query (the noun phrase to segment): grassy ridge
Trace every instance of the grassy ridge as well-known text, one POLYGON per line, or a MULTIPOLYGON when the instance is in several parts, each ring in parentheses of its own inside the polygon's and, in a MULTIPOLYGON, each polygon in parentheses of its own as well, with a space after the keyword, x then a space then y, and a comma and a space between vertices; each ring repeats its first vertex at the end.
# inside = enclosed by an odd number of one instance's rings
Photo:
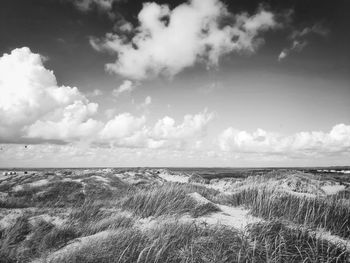
POLYGON ((136 215, 144 218, 146 217, 153 216, 157 217, 163 215, 181 215, 185 213, 188 213, 195 217, 207 214, 212 212, 216 212, 220 210, 216 205, 212 204, 198 205, 196 201, 187 194, 196 191, 194 190, 204 193, 208 196, 213 196, 212 191, 204 189, 200 187, 190 187, 177 184, 167 184, 160 186, 147 188, 138 190, 129 194, 129 195, 120 202, 121 209, 132 211, 136 215))
POLYGON ((302 197, 265 188, 249 188, 229 196, 226 201, 233 206, 244 205, 250 209, 253 215, 261 217, 268 220, 279 218, 291 221, 295 223, 311 226, 316 228, 320 227, 330 231, 334 234, 347 238, 350 237, 350 206, 339 201, 339 196, 324 198, 317 198, 302 197))
POLYGON ((88 263, 103 262, 122 262, 126 263, 145 262, 217 262, 315 262, 346 262, 350 255, 342 248, 318 239, 308 232, 297 229, 292 231, 279 222, 270 222, 272 223, 257 224, 248 229, 246 235, 232 229, 220 226, 216 227, 202 227, 192 224, 184 224, 176 223, 160 225, 156 228, 144 232, 134 228, 124 228, 113 231, 102 237, 98 236, 77 249, 68 250, 56 257, 49 258, 48 262, 54 263, 63 262, 84 262, 88 263))
MULTIPOLYGON (((280 221, 276 220, 251 225, 243 232, 223 226, 209 226, 178 222, 168 223, 159 222, 155 227, 142 230, 135 225, 137 217, 120 212, 112 212, 104 210, 100 203, 90 201, 73 210, 69 217, 69 221, 59 227, 40 220, 35 226, 31 225, 27 217, 20 217, 15 224, 7 229, 1 234, 0 245, 1 262, 30 262, 33 258, 41 257, 42 261, 54 263, 63 262, 91 263, 100 262, 123 262, 127 263, 142 262, 220 262, 287 262, 346 262, 349 258, 349 253, 342 244, 333 244, 317 238, 315 233, 304 228, 298 227, 293 228, 287 227, 280 221), (77 242, 73 240, 78 237, 89 238, 89 242, 77 242), (71 250, 69 242, 73 244, 71 250)), ((184 194, 188 197, 183 189, 178 193, 175 186, 171 185, 160 189, 170 197, 184 194), (164 191, 169 188, 174 191, 164 191)), ((183 211, 181 207, 171 207, 170 211, 183 211)), ((153 201, 153 189, 149 201, 153 201)), ((148 189, 143 193, 150 193, 148 189)), ((157 211, 151 207, 150 211, 157 211)), ((162 209, 158 211, 167 211, 162 209)))

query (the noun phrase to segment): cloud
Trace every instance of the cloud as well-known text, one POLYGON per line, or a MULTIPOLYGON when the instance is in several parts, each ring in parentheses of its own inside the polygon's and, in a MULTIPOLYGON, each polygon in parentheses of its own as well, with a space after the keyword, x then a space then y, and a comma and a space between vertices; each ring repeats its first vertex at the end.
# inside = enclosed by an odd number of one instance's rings
POLYGON ((103 124, 100 122, 91 118, 97 111, 98 105, 94 103, 85 104, 81 101, 75 101, 74 103, 69 105, 62 109, 58 109, 50 114, 43 120, 38 120, 33 124, 25 128, 26 133, 25 137, 32 138, 40 138, 46 140, 52 139, 66 141, 87 139, 93 137, 101 128, 103 124))
POLYGON ((119 114, 112 120, 108 121, 100 133, 98 141, 102 143, 104 142, 110 145, 127 147, 142 148, 174 148, 179 149, 187 146, 195 139, 202 138, 206 133, 206 128, 208 124, 213 118, 213 114, 206 111, 193 115, 185 115, 183 122, 177 125, 174 119, 167 116, 157 121, 154 126, 146 125, 146 116, 136 117, 128 113, 119 114))
POLYGON ((175 125, 175 120, 172 118, 167 116, 159 120, 155 125, 153 132, 153 136, 158 139, 166 139, 191 138, 197 135, 203 134, 208 123, 213 119, 214 115, 213 113, 209 113, 205 112, 194 115, 185 115, 183 122, 179 125, 175 125))
MULTIPOLYGON (((123 113, 114 117, 112 120, 108 121, 104 127, 99 134, 102 141, 106 141, 116 143, 119 145, 126 145, 128 141, 132 140, 132 138, 145 131, 145 125, 146 119, 144 116, 140 117, 136 117, 128 113, 123 113)), ((139 146, 137 145, 131 145, 131 144, 127 146, 139 146)))
POLYGON ((93 91, 89 92, 86 93, 86 96, 89 97, 95 97, 102 96, 103 94, 102 90, 98 89, 94 89, 93 91))
POLYGON ((152 103, 152 99, 151 96, 147 96, 145 99, 144 103, 142 103, 146 106, 150 105, 152 103))
POLYGON ((148 108, 152 103, 152 98, 151 96, 147 96, 143 102, 141 104, 137 105, 137 109, 142 110, 146 110, 146 112, 148 108))
POLYGON ((295 52, 300 52, 308 45, 310 41, 308 39, 313 35, 324 37, 328 36, 330 32, 328 28, 319 23, 317 23, 312 26, 303 28, 304 29, 299 30, 295 30, 290 34, 289 39, 291 43, 289 47, 283 49, 279 55, 278 57, 278 61, 281 61, 290 55, 290 53, 295 52))
POLYGON ((286 49, 283 49, 279 55, 278 57, 278 61, 280 61, 287 57, 289 53, 290 52, 286 49))
MULTIPOLYGON (((0 59, 0 142, 12 141, 19 137, 23 139, 28 131, 30 137, 39 132, 34 128, 44 123, 49 123, 53 129, 52 122, 61 123, 62 126, 65 121, 74 120, 76 127, 80 127, 80 134, 84 133, 81 129, 91 129, 94 123, 89 120, 88 125, 79 126, 85 123, 86 119, 81 115, 77 118, 72 111, 76 110, 89 109, 91 113, 93 109, 97 109, 97 105, 89 102, 87 98, 75 87, 63 86, 58 86, 57 81, 53 72, 45 68, 43 64, 44 58, 38 54, 32 53, 28 47, 15 49, 9 54, 4 54, 0 59), (35 122, 36 124, 31 127, 35 122)), ((69 134, 63 137, 69 137, 69 134)))
POLYGON ((120 0, 67 0, 72 2, 79 11, 86 12, 91 11, 91 10, 96 8, 99 11, 108 13, 113 16, 113 13, 111 12, 113 8, 113 3, 116 2, 120 2, 120 0))
POLYGON ((217 90, 221 89, 223 86, 221 82, 216 82, 218 81, 214 82, 213 82, 204 86, 202 86, 198 88, 197 89, 197 90, 199 93, 207 95, 212 93, 217 90))
POLYGON ((136 86, 133 82, 129 80, 125 80, 117 89, 113 89, 112 93, 114 97, 118 97, 121 94, 127 92, 129 93, 134 90, 136 86))
POLYGON ((134 36, 130 39, 121 33, 117 34, 108 33, 104 39, 90 38, 90 44, 98 51, 107 51, 117 54, 118 59, 113 63, 106 64, 106 70, 128 78, 140 80, 160 75, 173 76, 185 69, 199 63, 203 63, 209 66, 217 65, 221 56, 233 52, 246 52, 253 53, 264 41, 259 34, 263 32, 278 27, 273 14, 260 8, 255 15, 250 16, 246 13, 235 15, 230 14, 224 4, 217 0, 192 0, 177 6, 172 11, 168 5, 160 5, 156 3, 145 3, 138 16, 138 26, 133 30, 134 36), (224 23, 225 19, 232 22, 224 23))
POLYGON ((254 132, 250 133, 246 131, 237 130, 231 127, 223 131, 219 136, 218 140, 221 151, 251 154, 280 155, 290 157, 315 156, 322 156, 338 152, 350 153, 350 125, 338 124, 333 127, 328 133, 320 131, 306 132, 299 132, 295 134, 287 136, 258 129, 254 132))
MULTIPOLYGON (((175 120, 169 117, 160 118, 154 125, 146 124, 146 116, 135 116, 130 113, 116 114, 115 110, 109 111, 106 121, 97 120, 98 104, 90 101, 75 87, 63 86, 58 86, 57 81, 53 72, 45 68, 42 57, 38 54, 34 53, 28 48, 15 49, 9 54, 4 54, 0 59, 0 143, 41 143, 46 142, 63 144, 80 141, 87 143, 106 144, 118 147, 141 147, 145 148, 172 147, 180 148, 193 138, 202 137, 205 133, 206 126, 212 118, 212 114, 206 111, 193 115, 185 115, 183 123, 176 125, 175 120)), ((131 91, 134 86, 131 81, 125 81, 119 88, 119 93, 131 91)), ((151 104, 153 98, 146 96, 144 103, 145 107, 151 104)))

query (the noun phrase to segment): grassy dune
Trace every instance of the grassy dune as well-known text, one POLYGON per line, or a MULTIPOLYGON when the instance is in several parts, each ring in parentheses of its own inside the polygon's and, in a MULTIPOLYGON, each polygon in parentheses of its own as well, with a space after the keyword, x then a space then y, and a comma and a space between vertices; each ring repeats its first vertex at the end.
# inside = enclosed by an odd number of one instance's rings
POLYGON ((228 203, 234 206, 243 205, 248 207, 251 211, 253 215, 261 217, 267 220, 276 219, 284 219, 295 223, 313 227, 316 228, 323 228, 330 231, 334 234, 347 238, 350 238, 350 206, 338 200, 345 195, 341 193, 333 197, 322 198, 320 197, 301 197, 286 193, 265 188, 260 189, 256 188, 251 188, 239 192, 230 196, 226 199, 228 203))
POLYGON ((255 224, 248 227, 244 233, 224 226, 199 226, 188 223, 179 223, 163 224, 143 232, 131 224, 121 225, 90 236, 88 242, 82 242, 74 248, 74 243, 64 246, 75 237, 77 232, 85 232, 66 227, 60 229, 43 224, 38 228, 31 230, 29 239, 24 240, 29 231, 26 226, 25 219, 19 219, 9 233, 5 234, 5 241, 1 247, 2 258, 8 260, 3 262, 28 262, 29 259, 41 254, 41 262, 130 262, 346 262, 349 256, 344 248, 316 238, 314 234, 302 229, 291 229, 286 227, 279 221, 255 224), (55 249, 60 249, 51 254, 46 253, 55 249), (13 248, 13 245, 18 245, 18 248, 13 248))
MULTIPOLYGON (((70 180, 60 181, 55 177, 42 185, 35 183, 39 178, 28 179, 19 187, 6 187, 11 181, 1 182, 5 194, 1 199, 1 211, 6 213, 17 212, 18 216, 0 230, 0 262, 76 262, 80 263, 99 262, 123 262, 127 263, 142 262, 228 262, 347 262, 350 258, 349 248, 344 243, 331 241, 320 237, 316 230, 321 227, 340 237, 350 239, 349 223, 350 219, 349 192, 345 190, 328 197, 311 197, 294 194, 266 187, 248 187, 233 194, 225 194, 198 184, 160 183, 156 175, 149 176, 150 181, 143 179, 142 184, 123 181, 112 175, 91 174, 84 176, 80 175, 70 180), (200 223, 199 218, 220 212, 220 204, 235 206, 245 206, 254 215, 265 220, 249 225, 243 229, 235 229, 226 225, 200 223), (202 203, 192 196, 203 197, 206 202, 202 203), (48 220, 55 217, 56 221, 48 220)), ((271 173, 266 176, 266 180, 274 178, 271 173)), ((278 178, 285 178, 281 175, 277 174, 278 178)))

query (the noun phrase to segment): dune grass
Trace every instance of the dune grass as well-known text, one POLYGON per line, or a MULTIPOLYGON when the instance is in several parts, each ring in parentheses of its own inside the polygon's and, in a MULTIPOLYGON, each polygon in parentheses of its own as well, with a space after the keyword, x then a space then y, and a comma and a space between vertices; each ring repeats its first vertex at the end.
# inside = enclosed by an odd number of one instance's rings
POLYGON ((344 205, 337 197, 327 197, 327 199, 319 197, 314 198, 297 196, 287 193, 272 190, 265 188, 250 188, 231 195, 225 200, 233 206, 244 205, 250 209, 253 215, 261 217, 268 220, 279 218, 291 221, 292 222, 309 226, 316 228, 323 228, 330 231, 334 234, 347 238, 350 238, 350 208, 348 205, 344 205))
POLYGON ((263 223, 252 225, 245 234, 230 228, 219 226, 205 227, 187 223, 179 223, 163 224, 144 232, 136 228, 123 228, 111 231, 102 236, 98 235, 91 237, 89 241, 74 249, 68 249, 47 258, 47 262, 53 263, 64 262, 89 263, 102 262, 122 262, 126 263, 167 262, 171 263, 190 262, 214 262, 218 263, 241 262, 296 262, 346 262, 350 255, 343 248, 318 239, 313 235, 304 230, 297 229, 291 230, 286 228, 282 223, 278 222, 263 223))
POLYGON ((196 202, 191 198, 187 194, 183 189, 178 188, 174 185, 166 185, 159 187, 154 187, 147 189, 141 189, 133 193, 130 193, 125 199, 121 201, 121 208, 132 211, 136 215, 143 217, 166 215, 177 215, 189 212, 196 207, 196 202))
MULTIPOLYGON (((201 186, 188 184, 166 183, 162 185, 150 184, 131 187, 110 175, 108 180, 113 183, 109 187, 91 179, 81 182, 53 182, 42 188, 24 189, 11 194, 3 205, 12 208, 20 206, 20 200, 24 201, 23 205, 50 207, 63 206, 65 210, 70 212, 66 221, 59 226, 42 220, 34 223, 26 216, 18 218, 15 223, 0 232, 0 262, 8 263, 17 262, 29 262, 40 257, 41 262, 109 263, 114 262, 136 263, 140 262, 197 263, 266 262, 274 263, 281 262, 348 262, 350 253, 343 244, 331 243, 318 237, 313 229, 321 227, 345 238, 349 238, 350 207, 345 203, 349 197, 347 189, 327 199, 321 197, 313 198, 302 197, 265 188, 250 188, 235 194, 225 196, 215 190, 201 186), (266 221, 248 226, 242 231, 220 225, 215 226, 175 220, 185 214, 197 217, 220 211, 219 207, 211 202, 201 204, 188 194, 195 192, 215 203, 237 206, 245 206, 251 210, 253 215, 263 217, 266 221), (146 228, 141 228, 138 219, 163 216, 176 219, 169 221, 161 221, 162 217, 157 219, 159 223, 146 228), (290 222, 295 222, 292 228, 290 222)), ((282 175, 270 173, 268 177, 282 175)))
POLYGON ((258 223, 251 226, 248 233, 250 239, 254 241, 254 245, 253 258, 255 258, 255 262, 336 262, 347 262, 350 258, 345 246, 341 244, 335 244, 322 239, 317 238, 315 233, 306 229, 301 227, 291 228, 286 226, 280 221, 274 221, 266 223, 258 223))
POLYGON ((17 251, 19 244, 24 241, 27 236, 30 232, 30 227, 27 216, 20 216, 15 222, 15 223, 3 231, 1 235, 0 252, 0 256, 1 262, 14 262, 19 255, 17 251))

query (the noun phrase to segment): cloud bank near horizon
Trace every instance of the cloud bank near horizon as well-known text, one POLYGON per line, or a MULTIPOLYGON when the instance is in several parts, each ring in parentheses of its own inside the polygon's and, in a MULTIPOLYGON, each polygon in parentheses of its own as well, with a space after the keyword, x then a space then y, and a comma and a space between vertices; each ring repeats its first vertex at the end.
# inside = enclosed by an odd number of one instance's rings
POLYGON ((291 135, 283 135, 258 129, 255 133, 239 130, 229 127, 217 136, 216 142, 207 138, 207 130, 215 116, 212 112, 205 110, 196 114, 188 114, 184 116, 182 122, 178 123, 173 118, 166 116, 159 119, 152 126, 145 115, 137 116, 127 112, 116 114, 106 121, 97 119, 98 104, 90 101, 75 87, 57 85, 57 81, 53 71, 46 69, 44 65, 44 58, 38 54, 34 53, 28 48, 24 47, 3 55, 0 59, 0 138, 1 144, 14 143, 52 143, 78 145, 84 143, 85 147, 110 148, 135 148, 148 150, 163 149, 187 152, 192 154, 196 151, 201 154, 207 154, 221 156, 229 155, 234 153, 247 158, 258 155, 288 158, 317 157, 338 154, 350 154, 350 125, 342 124, 337 124, 328 132, 319 131, 301 132, 291 135))
MULTIPOLYGON (((152 148, 167 147, 179 147, 187 144, 189 140, 204 135, 207 124, 213 119, 213 114, 206 111, 193 115, 189 114, 185 115, 182 123, 177 124, 173 118, 166 116, 158 120, 153 127, 148 124, 145 116, 138 117, 128 113, 121 113, 104 122, 96 119, 99 105, 89 100, 77 87, 59 86, 53 71, 45 69, 43 56, 32 52, 28 47, 15 49, 9 54, 4 54, 0 59, 0 143, 30 143, 30 141, 67 143, 81 141, 127 147, 148 147, 152 148)), ((151 98, 147 97, 144 103, 148 106, 151 102, 151 98)), ((128 83, 124 83, 125 89, 130 89, 128 83)))

